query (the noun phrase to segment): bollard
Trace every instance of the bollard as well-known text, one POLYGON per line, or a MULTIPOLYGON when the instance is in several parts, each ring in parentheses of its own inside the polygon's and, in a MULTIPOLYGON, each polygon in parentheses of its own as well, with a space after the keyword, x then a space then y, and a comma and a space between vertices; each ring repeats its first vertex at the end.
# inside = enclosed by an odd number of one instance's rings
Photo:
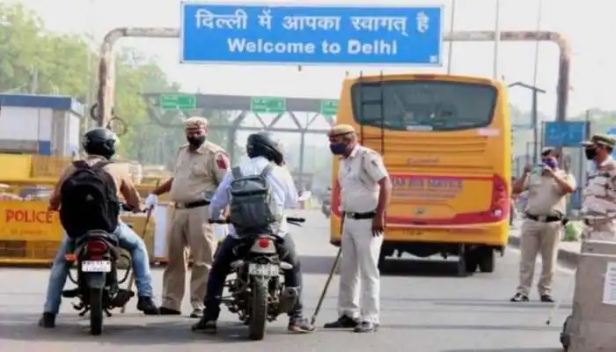
POLYGON ((616 330, 616 242, 587 240, 583 243, 576 274, 576 282, 573 301, 573 310, 572 315, 568 321, 568 331, 571 343, 569 351, 581 352, 616 351, 616 334, 612 333, 616 330))

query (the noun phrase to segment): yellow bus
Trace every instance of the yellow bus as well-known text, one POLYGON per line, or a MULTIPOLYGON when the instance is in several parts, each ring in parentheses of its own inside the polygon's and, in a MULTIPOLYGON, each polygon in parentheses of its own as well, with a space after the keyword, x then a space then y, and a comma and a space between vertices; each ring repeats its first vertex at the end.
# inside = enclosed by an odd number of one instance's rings
MULTIPOLYGON (((379 263, 381 266, 387 257, 407 253, 423 258, 435 255, 458 257, 458 269, 462 275, 474 271, 493 272, 495 264, 495 251, 503 254, 508 241, 511 179, 511 126, 506 88, 501 82, 485 78, 436 74, 398 74, 390 75, 366 76, 344 80, 336 122, 353 125, 358 132, 362 144, 381 153, 392 178, 393 188, 393 199, 386 216, 387 226, 379 263)), ((340 200, 336 191, 332 193, 331 244, 340 245, 340 200)), ((334 156, 332 182, 335 188, 339 162, 334 156)))

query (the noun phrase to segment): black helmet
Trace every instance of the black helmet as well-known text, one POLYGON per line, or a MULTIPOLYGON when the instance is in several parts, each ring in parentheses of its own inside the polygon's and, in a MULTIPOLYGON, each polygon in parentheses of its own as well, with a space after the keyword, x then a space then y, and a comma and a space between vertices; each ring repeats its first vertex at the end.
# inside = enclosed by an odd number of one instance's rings
POLYGON ((270 161, 274 162, 278 165, 283 165, 284 157, 280 140, 274 136, 271 132, 259 132, 249 135, 246 148, 248 156, 252 158, 260 156, 264 157, 270 161))
POLYGON ((99 127, 90 130, 83 136, 82 146, 87 154, 92 155, 102 156, 109 159, 116 153, 116 145, 118 140, 116 134, 105 128, 99 127))

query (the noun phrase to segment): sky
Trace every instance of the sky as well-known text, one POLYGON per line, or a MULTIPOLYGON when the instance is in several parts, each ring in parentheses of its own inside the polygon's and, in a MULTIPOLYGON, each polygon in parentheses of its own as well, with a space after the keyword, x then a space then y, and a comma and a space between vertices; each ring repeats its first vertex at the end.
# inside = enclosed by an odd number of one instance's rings
MULTIPOLYGON (((589 108, 616 109, 616 101, 612 82, 616 81, 616 40, 602 40, 604 33, 616 33, 616 22, 612 19, 616 10, 616 2, 603 0, 500 0, 500 30, 549 30, 561 32, 571 40, 573 51, 569 115, 578 114, 589 108), (539 4, 542 9, 539 21, 539 4)), ((354 75, 384 72, 447 72, 449 43, 444 44, 444 66, 439 68, 312 66, 306 67, 300 72, 293 66, 185 65, 179 64, 179 40, 152 38, 123 38, 120 44, 134 47, 149 55, 155 56, 170 78, 180 83, 185 92, 263 96, 279 96, 336 99, 346 72, 354 75)), ((180 27, 180 0, 20 0, 28 7, 36 11, 45 21, 49 31, 91 33, 100 43, 107 32, 116 27, 180 27)), ((520 81, 545 89, 547 93, 540 96, 539 107, 541 112, 551 117, 555 114, 558 50, 554 43, 515 42, 501 42, 498 46, 497 76, 509 83, 520 81), (537 76, 534 69, 535 55, 538 55, 537 76)), ((493 77, 495 45, 489 42, 459 42, 451 44, 452 54, 451 73, 493 77)), ((497 0, 456 0, 453 30, 491 30, 495 29, 497 0)), ((423 0, 416 2, 405 0, 387 0, 380 3, 405 6, 420 5, 441 5, 445 7, 444 24, 446 32, 451 28, 452 0, 423 0)), ((530 108, 530 91, 519 88, 511 88, 510 95, 512 102, 523 109, 530 108)), ((313 4, 342 4, 375 3, 368 0, 311 0, 313 4)), ((232 0, 221 0, 217 2, 233 4, 232 0)), ((323 127, 325 122, 320 122, 316 127, 323 127)), ((254 0, 243 3, 262 3, 254 0)), ((16 0, 0 0, 11 3, 16 0)))

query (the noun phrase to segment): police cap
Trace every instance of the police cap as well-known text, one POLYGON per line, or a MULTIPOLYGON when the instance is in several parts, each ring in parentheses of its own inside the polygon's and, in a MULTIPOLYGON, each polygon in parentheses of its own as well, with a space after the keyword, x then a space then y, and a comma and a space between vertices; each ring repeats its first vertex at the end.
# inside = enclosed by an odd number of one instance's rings
POLYGON ((589 140, 582 143, 583 146, 601 145, 613 148, 616 146, 616 140, 612 137, 608 135, 602 134, 595 134, 589 140))

